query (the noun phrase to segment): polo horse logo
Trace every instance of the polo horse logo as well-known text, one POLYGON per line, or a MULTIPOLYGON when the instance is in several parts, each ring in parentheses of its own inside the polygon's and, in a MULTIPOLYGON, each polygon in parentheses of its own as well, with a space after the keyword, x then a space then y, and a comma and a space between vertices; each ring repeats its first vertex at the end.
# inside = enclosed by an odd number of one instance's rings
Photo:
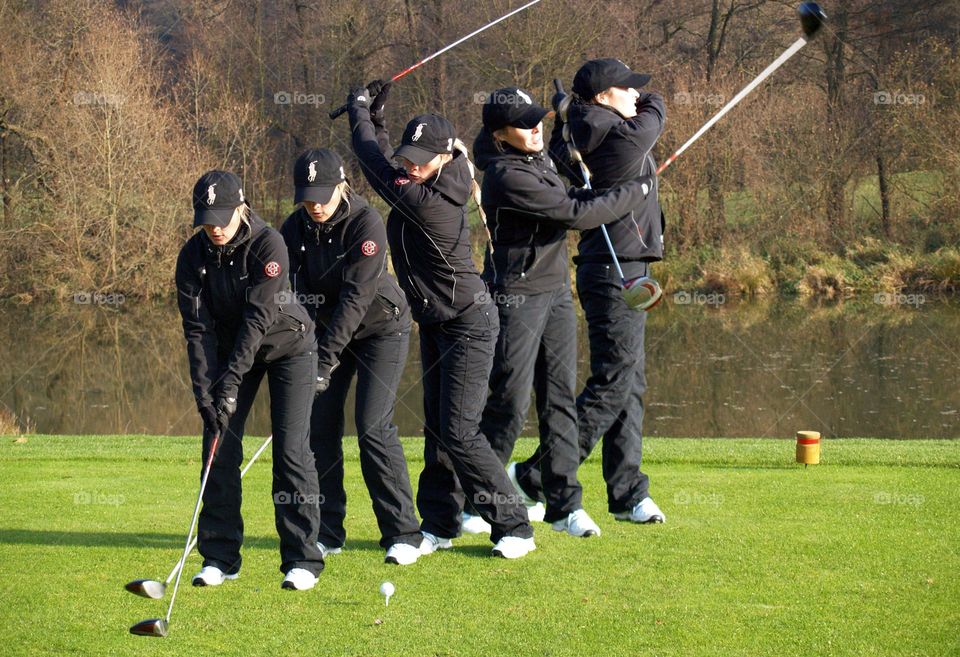
POLYGON ((215 188, 217 184, 216 183, 209 186, 207 190, 207 201, 208 206, 213 204, 215 202, 216 198, 215 188))
POLYGON ((307 178, 308 182, 314 182, 316 178, 317 173, 316 166, 317 161, 311 161, 308 166, 308 176, 307 178))
POLYGON ((423 129, 427 124, 426 122, 418 124, 414 133, 411 139, 415 142, 419 140, 422 137, 423 129))

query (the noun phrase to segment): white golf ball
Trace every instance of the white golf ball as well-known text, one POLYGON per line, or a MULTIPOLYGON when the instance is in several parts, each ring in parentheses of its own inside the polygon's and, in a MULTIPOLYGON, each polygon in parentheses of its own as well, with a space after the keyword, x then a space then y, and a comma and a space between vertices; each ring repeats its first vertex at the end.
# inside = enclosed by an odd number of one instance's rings
POLYGON ((380 586, 380 593, 385 596, 390 597, 395 593, 395 588, 394 584, 388 581, 384 581, 380 586))

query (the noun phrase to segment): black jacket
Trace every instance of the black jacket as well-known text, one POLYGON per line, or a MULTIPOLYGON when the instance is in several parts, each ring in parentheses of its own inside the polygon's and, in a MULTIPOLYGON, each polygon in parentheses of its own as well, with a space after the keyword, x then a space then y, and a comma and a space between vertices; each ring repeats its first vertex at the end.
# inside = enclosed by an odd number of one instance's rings
POLYGON ((260 217, 251 213, 249 230, 244 224, 231 243, 221 247, 213 245, 202 230, 192 236, 180 251, 176 267, 176 284, 195 398, 199 407, 213 404, 216 397, 235 397, 241 381, 255 362, 268 363, 286 356, 299 354, 315 348, 314 325, 305 309, 297 303, 281 303, 289 293, 287 249, 280 234, 266 225, 260 217))
POLYGON ((614 188, 605 194, 566 186, 558 174, 552 160, 544 153, 524 153, 506 145, 498 152, 490 132, 482 130, 475 141, 474 152, 478 168, 483 169, 482 199, 493 248, 487 250, 483 276, 492 289, 521 294, 534 294, 559 289, 569 285, 566 231, 570 229, 583 230, 593 229, 617 219, 642 203, 652 183, 649 176, 614 188))
POLYGON ((280 230, 288 249, 291 281, 297 301, 305 307, 317 325, 319 375, 327 378, 339 362, 341 351, 352 340, 410 330, 410 315, 407 303, 393 276, 386 272, 386 233, 380 214, 361 197, 353 195, 324 223, 315 222, 303 207, 288 216, 280 230))
POLYGON ((419 323, 431 324, 458 317, 486 300, 486 289, 472 260, 467 203, 471 188, 471 177, 464 156, 455 150, 453 160, 444 166, 438 176, 423 184, 413 183, 404 170, 389 163, 392 152, 385 129, 373 127, 367 107, 351 104, 348 110, 352 132, 353 148, 366 178, 375 190, 391 207, 386 227, 391 256, 398 282, 408 298, 413 316, 419 323))
MULTIPOLYGON (((664 221, 658 198, 658 182, 655 176, 656 164, 651 152, 664 127, 665 109, 662 97, 655 93, 641 93, 637 105, 638 115, 628 120, 608 106, 575 102, 570 107, 568 114, 572 137, 591 173, 592 186, 598 191, 648 176, 653 176, 653 192, 615 222, 606 226, 619 259, 625 261, 656 261, 662 259, 664 221)), ((584 231, 579 246, 579 254, 573 260, 578 263, 597 262, 612 262, 601 230, 584 231)), ((557 120, 550 139, 550 153, 561 166, 561 171, 577 184, 582 184, 578 166, 569 159, 567 147, 562 135, 562 122, 557 120)))

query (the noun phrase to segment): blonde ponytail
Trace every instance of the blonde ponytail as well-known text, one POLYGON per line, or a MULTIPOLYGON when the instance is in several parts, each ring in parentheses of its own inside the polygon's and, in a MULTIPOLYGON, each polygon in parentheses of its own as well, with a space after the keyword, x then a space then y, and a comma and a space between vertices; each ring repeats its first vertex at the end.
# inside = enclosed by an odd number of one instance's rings
POLYGON ((492 254, 494 249, 492 241, 492 237, 487 222, 487 218, 481 204, 481 189, 475 178, 475 167, 470 158, 466 145, 457 137, 452 146, 463 155, 467 164, 471 178, 471 186, 472 196, 475 202, 487 236, 488 245, 492 254))

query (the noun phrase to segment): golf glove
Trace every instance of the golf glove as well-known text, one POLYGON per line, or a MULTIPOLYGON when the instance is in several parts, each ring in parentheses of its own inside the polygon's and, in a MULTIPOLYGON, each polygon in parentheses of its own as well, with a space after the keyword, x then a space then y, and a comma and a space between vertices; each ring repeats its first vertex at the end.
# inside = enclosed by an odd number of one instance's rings
POLYGON ((354 87, 350 89, 346 104, 350 107, 359 107, 370 108, 370 91, 365 87, 354 87))
POLYGON ((370 107, 371 120, 374 124, 382 127, 385 125, 384 121, 385 117, 384 110, 385 104, 392 86, 392 82, 386 82, 382 80, 374 80, 368 84, 367 88, 369 92, 373 97, 370 107))
POLYGON ((237 409, 237 400, 233 397, 225 396, 219 398, 217 404, 217 411, 219 426, 219 430, 222 436, 226 434, 230 419, 237 409))
POLYGON ((217 412, 212 405, 206 404, 206 405, 199 407, 199 413, 202 419, 205 433, 212 436, 219 431, 219 424, 217 412))
POLYGON ((324 392, 329 388, 330 382, 330 377, 317 376, 316 380, 315 395, 319 395, 324 392))

